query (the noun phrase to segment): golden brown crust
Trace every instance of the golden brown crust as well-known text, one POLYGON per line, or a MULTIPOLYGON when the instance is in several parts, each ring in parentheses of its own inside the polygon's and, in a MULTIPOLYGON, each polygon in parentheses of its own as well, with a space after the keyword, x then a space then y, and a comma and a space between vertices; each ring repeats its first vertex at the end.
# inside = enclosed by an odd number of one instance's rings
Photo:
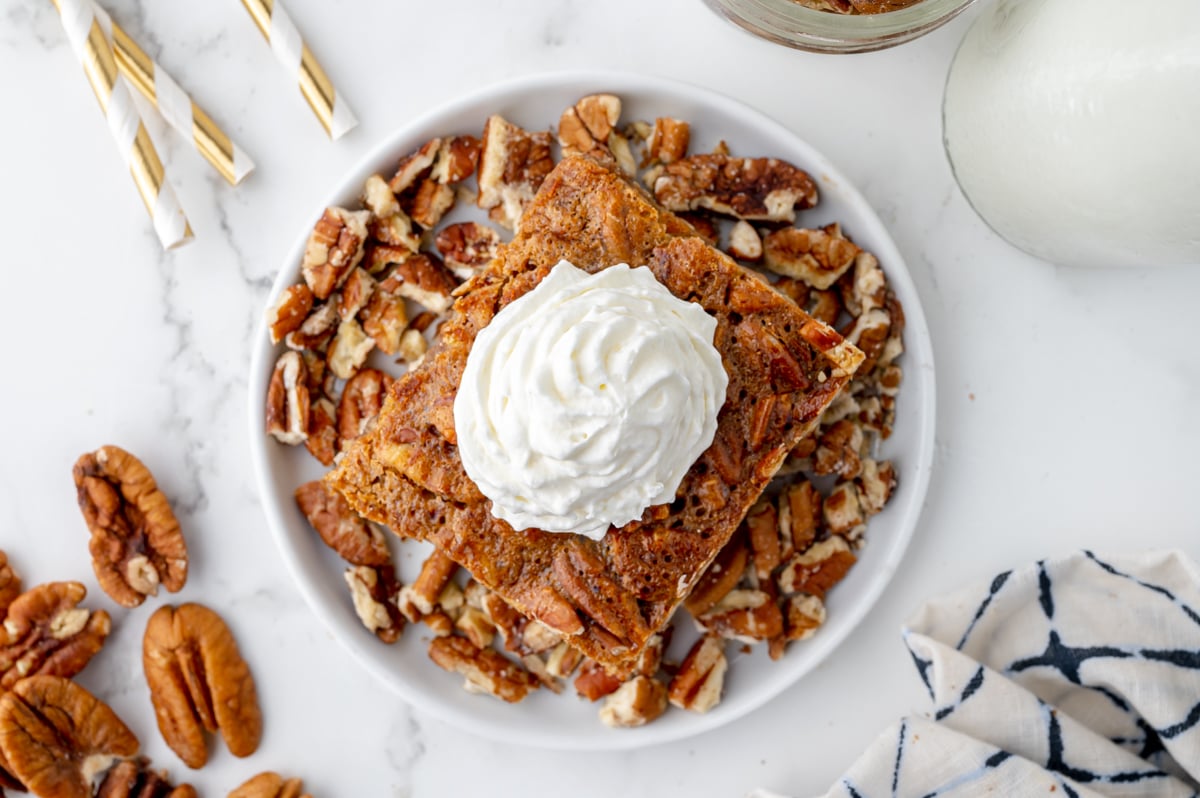
POLYGON ((358 512, 404 536, 433 542, 518 610, 573 638, 571 643, 600 662, 617 668, 633 657, 666 621, 728 539, 789 451, 808 432, 860 363, 862 355, 829 327, 811 318, 761 279, 700 240, 688 224, 654 205, 641 191, 604 165, 585 157, 569 157, 555 169, 527 209, 518 236, 466 287, 422 365, 395 382, 375 429, 353 444, 328 480, 358 512), (640 520, 608 533, 602 541, 530 530, 517 531, 491 516, 489 504, 465 473, 454 444, 452 402, 473 338, 500 308, 529 291, 563 258, 590 272, 621 262, 648 266, 660 282, 680 298, 697 302, 718 319, 715 346, 723 355, 730 381, 715 440, 687 474, 674 504, 649 508, 640 520))

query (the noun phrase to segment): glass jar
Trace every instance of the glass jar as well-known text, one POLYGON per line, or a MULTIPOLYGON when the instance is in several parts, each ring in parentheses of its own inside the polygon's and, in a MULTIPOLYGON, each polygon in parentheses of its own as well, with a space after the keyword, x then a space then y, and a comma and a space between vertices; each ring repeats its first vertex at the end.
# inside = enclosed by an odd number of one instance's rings
POLYGON ((978 19, 966 35, 949 72, 943 107, 944 142, 955 177, 972 206, 994 230, 1021 249, 1056 264, 1076 266, 1128 266, 1200 264, 1200 48, 1200 0, 1155 0, 1151 5, 1122 0, 997 0, 978 19))
POLYGON ((941 26, 969 6, 975 0, 923 0, 903 9, 879 14, 848 15, 810 9, 792 0, 704 0, 708 5, 735 24, 762 38, 797 49, 815 52, 842 53, 865 52, 883 49, 912 40, 941 26))

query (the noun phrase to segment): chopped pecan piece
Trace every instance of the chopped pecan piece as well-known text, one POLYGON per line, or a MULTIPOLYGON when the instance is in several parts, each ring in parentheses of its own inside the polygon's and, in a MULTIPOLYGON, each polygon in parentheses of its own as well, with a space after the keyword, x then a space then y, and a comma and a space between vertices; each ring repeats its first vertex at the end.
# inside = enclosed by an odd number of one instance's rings
POLYGON ((299 486, 294 493, 299 508, 327 546, 352 565, 374 567, 385 567, 393 564, 384 534, 353 511, 341 495, 327 486, 322 480, 315 480, 299 486))
POLYGON ((483 692, 510 703, 518 702, 539 685, 538 680, 526 670, 492 649, 478 647, 465 637, 453 635, 435 638, 430 645, 429 656, 437 665, 445 670, 461 674, 465 679, 464 688, 472 692, 483 692))
POLYGON ((760 260, 763 255, 763 242, 759 234, 751 224, 744 220, 738 220, 733 226, 730 233, 730 239, 728 251, 731 256, 742 260, 754 262, 760 260))
POLYGON ((775 506, 769 501, 761 500, 746 514, 745 523, 748 533, 748 538, 753 555, 754 574, 760 581, 768 579, 773 571, 783 559, 779 519, 775 506))
POLYGON ((763 240, 763 262, 767 269, 778 274, 802 280, 814 288, 822 290, 829 289, 853 265, 861 250, 843 235, 839 225, 835 223, 821 229, 783 228, 769 233, 763 240))
POLYGON ((382 290, 376 290, 364 310, 362 316, 362 329, 374 342, 377 348, 386 355, 395 355, 399 349, 402 335, 408 323, 407 313, 404 298, 397 294, 382 290))
POLYGON ((455 203, 456 195, 453 188, 432 178, 423 181, 406 205, 406 209, 410 218, 419 225, 427 230, 436 226, 455 203))
POLYGON ((432 171, 432 177, 440 183, 450 185, 456 184, 470 177, 475 171, 479 160, 481 145, 479 139, 469 135, 447 137, 441 144, 432 171))
POLYGON ((307 369, 304 360, 298 352, 288 351, 280 356, 276 363, 268 387, 266 406, 266 432, 282 444, 297 445, 306 441, 310 422, 311 402, 307 369))
POLYGON ((736 534, 720 553, 698 581, 684 604, 687 611, 695 617, 707 612, 729 593, 742 579, 750 555, 744 536, 736 534))
POLYGON ((771 158, 735 158, 716 153, 689 156, 667 164, 653 182, 653 194, 664 207, 672 211, 684 211, 704 208, 740 219, 794 222, 796 207, 809 208, 815 205, 818 198, 816 185, 806 172, 786 162, 771 158))
POLYGON ((440 260, 433 256, 422 253, 409 256, 397 264, 380 284, 380 290, 391 292, 412 300, 437 313, 443 313, 448 309, 453 300, 451 295, 456 286, 454 277, 440 260))
POLYGON ((892 463, 887 461, 879 463, 871 459, 867 459, 863 461, 861 473, 858 478, 859 496, 862 509, 869 516, 877 514, 881 512, 894 491, 896 484, 896 475, 892 463))
POLYGON ((762 590, 737 589, 732 591, 715 606, 695 620, 704 628, 723 637, 752 643, 779 635, 783 630, 783 619, 778 605, 768 593, 762 590))
POLYGON ((476 204, 489 212, 493 220, 509 229, 514 229, 524 209, 554 165, 551 152, 551 134, 547 131, 529 132, 497 115, 493 115, 487 121, 484 128, 478 175, 479 195, 476 204))
POLYGON ((822 600, 816 596, 802 593, 790 597, 787 601, 785 608, 785 639, 790 642, 807 639, 811 637, 824 622, 826 617, 826 611, 822 600))
POLYGON ((789 486, 780 496, 780 528, 785 540, 790 538, 791 546, 784 546, 798 552, 806 551, 816 538, 821 517, 822 497, 808 480, 803 480, 789 486))
POLYGON ((364 184, 362 199, 363 204, 372 214, 375 219, 387 218, 400 210, 399 204, 387 180, 376 173, 367 178, 364 184))
POLYGON ((261 737, 262 721, 254 680, 228 627, 215 612, 198 604, 188 603, 177 607, 163 605, 149 619, 143 640, 143 666, 159 728, 165 742, 189 767, 198 768, 204 766, 208 756, 204 731, 220 732, 232 754, 239 757, 250 756, 257 748, 261 737))
POLYGON ((558 139, 565 152, 580 153, 587 153, 607 150, 608 141, 619 119, 621 111, 621 99, 613 94, 596 94, 583 97, 563 112, 560 118, 558 133, 558 139))
POLYGON ((546 666, 548 671, 552 676, 563 679, 569 678, 584 660, 583 655, 568 643, 562 642, 553 649, 547 658, 546 666))
POLYGON ((401 337, 397 353, 399 360, 408 364, 409 368, 415 368, 421 361, 428 349, 428 343, 422 334, 415 329, 410 328, 404 331, 401 337))
POLYGON ((497 594, 488 593, 481 598, 481 608, 500 634, 504 642, 505 649, 518 654, 521 650, 522 642, 521 631, 528 620, 513 608, 497 594))
POLYGON ((92 780, 118 759, 135 755, 139 747, 138 739, 109 707, 83 688, 63 677, 40 675, 22 680, 0 699, 0 755, 18 781, 36 795, 57 798, 92 798, 92 780))
POLYGON ((115 602, 127 607, 139 606, 147 595, 155 595, 160 584, 172 593, 179 591, 186 583, 188 563, 186 543, 172 509, 147 468, 133 455, 115 446, 104 446, 94 452, 82 455, 74 465, 73 474, 79 507, 92 534, 89 546, 98 583, 115 602))
POLYGON ((847 279, 839 280, 844 307, 856 318, 870 309, 885 307, 887 293, 887 283, 886 278, 875 257, 868 252, 860 251, 856 258, 853 272, 847 272, 847 279))
POLYGON ((494 639, 496 628, 484 611, 467 605, 455 623, 455 628, 464 635, 477 647, 482 649, 490 646, 494 639))
POLYGON ((317 299, 324 300, 330 296, 362 258, 364 245, 367 238, 367 225, 371 218, 370 211, 350 211, 337 207, 327 208, 316 224, 307 244, 302 262, 302 271, 305 281, 317 299))
POLYGON ((0 549, 0 619, 2 619, 8 607, 21 593, 21 580, 9 563, 5 552, 0 549))
POLYGON ((300 328, 312 309, 314 298, 312 291, 306 284, 301 283, 286 288, 268 314, 267 320, 271 342, 278 343, 288 334, 300 328))
POLYGON ((100 649, 111 629, 110 617, 104 610, 92 611, 78 606, 86 595, 86 588, 78 582, 55 582, 37 586, 22 594, 10 604, 0 633, 0 692, 12 688, 20 679, 37 674, 46 674, 70 678, 80 672, 100 649))
POLYGON ((851 540, 856 539, 864 529, 865 519, 857 487, 853 482, 842 482, 837 485, 824 500, 822 506, 823 515, 827 529, 833 534, 851 540))
POLYGON ((375 344, 374 340, 368 337, 355 318, 350 318, 341 322, 328 352, 327 360, 330 371, 340 379, 347 380, 354 376, 366 360, 375 344))
POLYGON ((821 434, 813 458, 813 472, 818 475, 836 474, 843 479, 854 479, 860 474, 862 466, 861 459, 864 437, 860 426, 847 419, 842 419, 832 424, 821 434))
POLYGON ((436 245, 444 260, 445 264, 459 279, 467 280, 492 260, 501 241, 500 235, 493 228, 474 222, 464 222, 446 226, 436 236, 436 245))
POLYGON ((362 268, 356 267, 351 273, 342 286, 337 305, 340 318, 345 319, 354 318, 366 305, 373 295, 377 282, 362 268))
POLYGON ((599 713, 600 719, 605 725, 616 728, 629 728, 642 726, 662 715, 667 706, 667 688, 663 683, 654 678, 642 675, 638 675, 623 684, 614 692, 606 697, 599 713))
POLYGON ((227 798, 311 798, 311 796, 303 791, 302 781, 298 778, 285 779, 277 773, 272 771, 265 771, 254 776, 234 789, 228 794, 227 798))
POLYGON ((182 784, 177 787, 171 784, 165 772, 152 770, 148 759, 144 757, 120 761, 108 770, 96 791, 95 798, 196 798, 197 794, 194 788, 187 784, 182 784))
POLYGON ((728 665, 724 650, 725 644, 723 639, 717 635, 709 634, 702 637, 692 646, 669 685, 668 696, 670 703, 679 708, 700 713, 707 712, 718 704, 722 695, 725 674, 728 665))
POLYGON ((423 145, 418 149, 401 160, 394 175, 389 184, 391 191, 398 196, 407 192, 431 171, 435 160, 441 147, 442 142, 441 138, 434 138, 423 145))
POLYGON ((310 454, 326 467, 332 465, 338 448, 337 410, 331 400, 323 397, 311 404, 305 445, 310 454))
POLYGON ((622 684, 621 680, 610 674, 598 663, 590 659, 584 659, 579 674, 573 682, 577 693, 588 700, 593 702, 616 691, 622 684))
POLYGON ((846 333, 846 340, 859 348, 864 354, 864 360, 860 367, 861 373, 870 374, 875 368, 889 340, 891 324, 889 314, 884 310, 876 308, 867 311, 856 318, 851 328, 846 333))
POLYGON ((449 583, 458 569, 458 565, 438 549, 435 549, 423 563, 420 571, 406 595, 418 612, 424 615, 432 613, 441 593, 449 583))
POLYGON ((420 234, 414 230, 412 219, 399 206, 395 212, 385 217, 379 217, 372 221, 368 228, 372 240, 365 248, 363 262, 364 266, 369 273, 376 274, 392 262, 396 262, 395 252, 414 253, 420 249, 420 234))
POLYGON ((345 385, 338 408, 337 416, 339 443, 343 448, 366 431, 381 409, 392 379, 387 375, 375 369, 365 368, 354 375, 345 385))
POLYGON ((789 561, 779 575, 777 583, 780 590, 784 595, 803 593, 823 598, 828 590, 844 577, 856 560, 846 541, 837 535, 813 544, 807 551, 798 553, 789 561))
POLYGON ((659 117, 655 121, 649 136, 647 147, 647 155, 652 162, 668 164, 686 157, 690 139, 690 125, 685 121, 667 117, 659 117))
POLYGON ((405 618, 400 612, 394 600, 399 589, 390 561, 384 568, 361 565, 350 567, 343 576, 351 591, 354 609, 364 626, 384 643, 391 644, 398 640, 403 629, 405 618))
POLYGON ((830 326, 834 326, 841 315, 843 310, 838 293, 832 290, 813 290, 810 295, 807 311, 812 317, 830 326))
POLYGON ((336 302, 332 301, 315 308, 298 328, 285 336, 284 341, 289 349, 300 351, 322 351, 332 337, 337 327, 339 317, 336 302))

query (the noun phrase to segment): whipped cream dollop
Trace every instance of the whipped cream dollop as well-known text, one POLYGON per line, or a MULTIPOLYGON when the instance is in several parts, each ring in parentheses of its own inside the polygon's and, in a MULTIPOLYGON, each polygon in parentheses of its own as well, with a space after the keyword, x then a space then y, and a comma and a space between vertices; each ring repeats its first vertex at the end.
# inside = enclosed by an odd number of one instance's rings
POLYGON ((646 507, 672 501, 686 471, 713 440, 729 380, 713 342, 717 321, 696 304, 677 299, 645 268, 619 264, 590 275, 564 259, 534 289, 503 308, 475 338, 453 407, 459 452, 466 472, 492 504, 492 514, 517 529, 535 528, 602 538, 610 525, 618 527, 641 517, 646 507))

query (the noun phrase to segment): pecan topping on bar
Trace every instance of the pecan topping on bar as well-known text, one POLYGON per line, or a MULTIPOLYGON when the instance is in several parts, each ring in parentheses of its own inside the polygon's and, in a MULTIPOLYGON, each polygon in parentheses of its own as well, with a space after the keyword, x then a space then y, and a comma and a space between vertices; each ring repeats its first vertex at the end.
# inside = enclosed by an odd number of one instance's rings
POLYGON ((55 582, 37 586, 22 594, 12 602, 0 630, 0 693, 13 687, 20 679, 37 674, 45 674, 70 678, 80 672, 101 648, 111 629, 110 617, 104 610, 92 611, 78 605, 86 595, 86 588, 78 582, 55 582))
POLYGON ((135 755, 139 747, 137 738, 109 707, 82 687, 62 677, 39 675, 22 680, 0 699, 0 755, 17 779, 35 795, 57 798, 92 798, 92 780, 118 759, 135 755))
POLYGON ((666 164, 653 182, 653 195, 668 210, 685 211, 703 208, 740 219, 794 222, 796 206, 802 209, 813 207, 818 199, 816 185, 806 172, 786 162, 772 158, 735 158, 715 153, 689 156, 666 164))
POLYGON ((159 729, 165 742, 189 767, 200 768, 206 763, 208 756, 205 732, 220 733, 231 753, 239 757, 249 756, 257 749, 262 731, 262 719, 253 678, 228 627, 215 612, 198 604, 188 603, 177 607, 163 605, 149 619, 143 640, 143 665, 159 729))
POLYGON ((160 584, 172 593, 180 590, 186 581, 188 564, 187 548, 177 520, 166 498, 158 488, 149 470, 133 455, 115 446, 104 446, 94 452, 81 455, 73 469, 79 507, 92 534, 89 548, 99 584, 114 601, 126 607, 139 606, 147 595, 155 595, 160 584))

